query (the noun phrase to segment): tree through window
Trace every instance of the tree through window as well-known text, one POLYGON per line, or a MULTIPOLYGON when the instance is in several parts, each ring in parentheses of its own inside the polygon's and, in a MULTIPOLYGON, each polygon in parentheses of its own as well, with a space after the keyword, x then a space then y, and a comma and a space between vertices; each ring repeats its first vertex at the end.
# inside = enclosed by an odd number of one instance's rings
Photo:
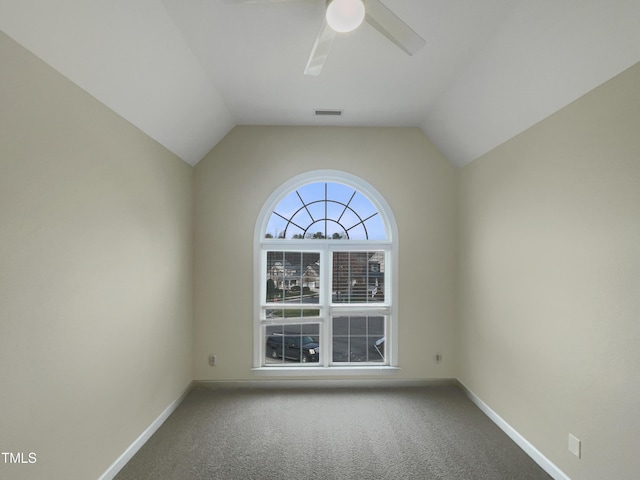
POLYGON ((397 362, 395 305, 394 300, 396 243, 395 226, 390 210, 380 195, 370 186, 356 177, 336 171, 320 171, 297 177, 280 188, 265 205, 256 225, 256 271, 260 274, 256 282, 254 364, 256 369, 321 367, 328 370, 337 368, 395 366, 397 362))

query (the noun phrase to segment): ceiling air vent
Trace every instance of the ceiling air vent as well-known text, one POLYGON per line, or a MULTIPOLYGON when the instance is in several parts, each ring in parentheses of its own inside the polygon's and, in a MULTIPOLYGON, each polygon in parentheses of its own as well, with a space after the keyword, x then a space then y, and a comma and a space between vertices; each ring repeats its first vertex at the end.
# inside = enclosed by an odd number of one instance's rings
POLYGON ((342 110, 330 109, 321 109, 323 110, 317 109, 319 110, 315 110, 315 116, 342 116, 343 112, 342 110))

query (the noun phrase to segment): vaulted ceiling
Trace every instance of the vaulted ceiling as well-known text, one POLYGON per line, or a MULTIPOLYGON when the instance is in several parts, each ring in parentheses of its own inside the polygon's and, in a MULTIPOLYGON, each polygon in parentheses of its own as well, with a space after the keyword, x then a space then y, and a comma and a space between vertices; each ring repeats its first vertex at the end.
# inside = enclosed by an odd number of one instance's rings
POLYGON ((233 0, 0 0, 0 29, 72 81, 193 166, 236 124, 292 125, 418 126, 454 165, 463 166, 640 61, 640 0, 382 0, 384 4, 426 40, 426 46, 410 57, 366 23, 352 33, 338 35, 320 76, 306 76, 303 71, 323 19, 325 0, 299 0, 244 3, 233 0), (343 109, 342 117, 315 117, 315 109, 343 109))

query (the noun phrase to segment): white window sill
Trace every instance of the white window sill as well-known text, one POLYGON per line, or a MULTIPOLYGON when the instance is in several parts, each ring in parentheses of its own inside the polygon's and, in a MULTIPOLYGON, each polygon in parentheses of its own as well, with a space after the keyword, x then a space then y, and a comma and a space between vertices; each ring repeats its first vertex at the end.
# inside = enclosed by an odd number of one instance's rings
POLYGON ((328 377, 335 376, 359 376, 396 374, 400 371, 400 367, 384 366, 364 366, 360 367, 263 367, 253 368, 252 372, 254 376, 302 376, 307 377, 311 376, 315 377, 320 376, 324 376, 328 377))

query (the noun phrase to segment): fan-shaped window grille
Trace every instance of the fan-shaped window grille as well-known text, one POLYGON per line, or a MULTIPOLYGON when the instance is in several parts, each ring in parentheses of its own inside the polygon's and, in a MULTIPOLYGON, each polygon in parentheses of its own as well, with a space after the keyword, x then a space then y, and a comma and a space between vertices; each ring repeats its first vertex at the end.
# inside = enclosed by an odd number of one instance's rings
POLYGON ((284 198, 273 211, 267 225, 265 238, 293 239, 374 240, 385 240, 387 237, 383 221, 378 210, 367 197, 352 187, 334 182, 317 182, 299 187, 284 198))

